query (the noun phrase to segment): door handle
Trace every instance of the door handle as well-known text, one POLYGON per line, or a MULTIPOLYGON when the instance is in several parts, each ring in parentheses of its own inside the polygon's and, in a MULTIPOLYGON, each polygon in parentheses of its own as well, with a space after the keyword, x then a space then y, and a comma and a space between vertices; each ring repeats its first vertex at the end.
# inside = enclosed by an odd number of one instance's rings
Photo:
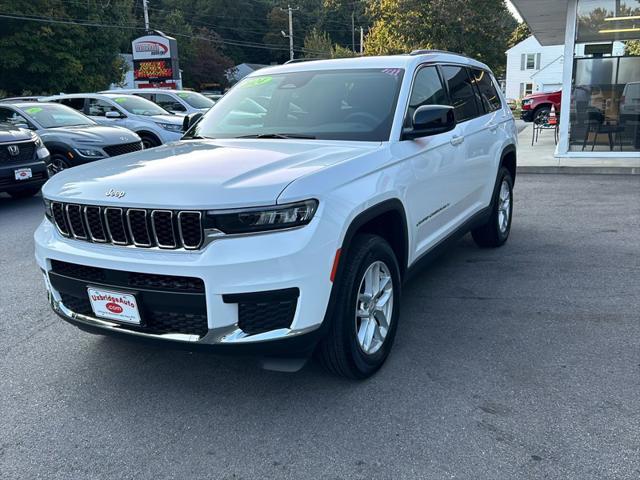
POLYGON ((455 135, 451 138, 450 143, 455 146, 459 145, 464 142, 464 136, 456 135, 455 135))

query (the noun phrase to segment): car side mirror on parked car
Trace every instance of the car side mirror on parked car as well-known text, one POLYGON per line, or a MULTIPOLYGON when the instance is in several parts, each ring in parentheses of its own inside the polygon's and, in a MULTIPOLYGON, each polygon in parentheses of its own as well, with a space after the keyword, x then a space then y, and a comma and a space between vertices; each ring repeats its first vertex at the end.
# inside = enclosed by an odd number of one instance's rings
POLYGON ((106 112, 105 113, 105 117, 108 118, 115 119, 122 118, 123 116, 123 115, 116 111, 108 111, 106 112))
POLYGON ((183 120, 183 132, 186 132, 194 125, 203 117, 203 113, 199 112, 191 114, 185 116, 183 120))
POLYGON ((453 107, 446 105, 424 105, 417 108, 413 115, 411 127, 403 129, 402 136, 402 140, 412 140, 418 138, 444 133, 453 130, 456 124, 455 116, 453 107))

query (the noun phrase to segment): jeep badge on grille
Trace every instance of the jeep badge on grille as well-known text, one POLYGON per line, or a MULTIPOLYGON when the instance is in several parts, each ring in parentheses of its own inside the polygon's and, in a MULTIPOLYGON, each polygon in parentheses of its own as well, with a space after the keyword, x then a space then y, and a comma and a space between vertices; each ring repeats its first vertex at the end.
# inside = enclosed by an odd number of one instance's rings
POLYGON ((115 190, 114 189, 110 189, 110 190, 106 192, 106 196, 109 197, 114 197, 119 199, 125 196, 127 192, 115 190))

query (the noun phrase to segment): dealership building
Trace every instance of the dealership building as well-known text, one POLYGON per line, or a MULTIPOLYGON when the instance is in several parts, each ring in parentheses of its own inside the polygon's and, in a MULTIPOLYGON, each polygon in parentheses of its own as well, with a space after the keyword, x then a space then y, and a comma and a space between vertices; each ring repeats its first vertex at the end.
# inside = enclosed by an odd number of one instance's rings
POLYGON ((540 44, 544 46, 563 44, 562 91, 558 144, 556 148, 556 157, 640 158, 640 0, 511 0, 513 4, 540 44), (624 44, 624 49, 614 48, 614 42, 624 44))

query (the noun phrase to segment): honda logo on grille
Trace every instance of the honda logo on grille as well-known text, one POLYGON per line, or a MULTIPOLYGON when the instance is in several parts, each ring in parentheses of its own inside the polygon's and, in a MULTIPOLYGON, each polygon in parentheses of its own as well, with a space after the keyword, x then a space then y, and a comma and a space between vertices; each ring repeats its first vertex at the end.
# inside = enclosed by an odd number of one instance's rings
POLYGON ((20 150, 18 146, 16 145, 9 145, 7 148, 10 155, 15 156, 17 156, 20 152, 20 150))

